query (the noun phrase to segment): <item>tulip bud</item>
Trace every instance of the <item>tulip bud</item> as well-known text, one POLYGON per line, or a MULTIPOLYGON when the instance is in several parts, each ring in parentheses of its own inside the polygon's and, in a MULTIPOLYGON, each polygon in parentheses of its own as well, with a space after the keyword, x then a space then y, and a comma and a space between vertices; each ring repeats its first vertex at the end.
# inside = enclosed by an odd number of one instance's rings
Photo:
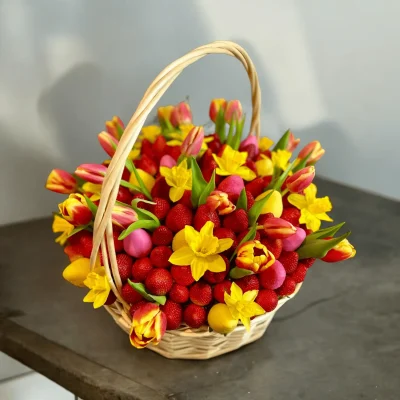
POLYGON ((77 183, 74 177, 69 173, 63 170, 59 169, 53 169, 50 173, 47 179, 46 185, 46 189, 55 192, 63 194, 67 194, 74 193, 77 187, 77 183))
POLYGON ((112 135, 115 139, 119 140, 123 133, 125 128, 124 124, 121 119, 117 116, 114 116, 112 120, 105 123, 106 129, 107 132, 112 135))
POLYGON ((275 239, 285 239, 295 234, 297 229, 289 222, 280 218, 274 218, 269 218, 265 220, 263 227, 264 231, 270 238, 275 239))
POLYGON ((243 114, 242 106, 239 100, 232 100, 227 103, 224 116, 225 120, 228 124, 231 124, 233 120, 234 121, 238 121, 242 118, 243 114))
POLYGON ((123 244, 125 252, 135 258, 139 258, 146 257, 150 252, 152 248, 152 243, 150 235, 145 230, 140 228, 133 231, 123 240, 123 244))
POLYGON ((306 237, 306 232, 303 228, 298 227, 294 235, 282 240, 282 247, 284 251, 294 251, 298 249, 303 242, 306 237))
POLYGON ((145 347, 149 344, 158 345, 166 331, 167 323, 167 319, 165 313, 160 310, 158 304, 148 302, 140 307, 135 312, 133 316, 131 329, 130 332, 130 341, 133 346, 140 349, 145 347))
POLYGON ((90 272, 90 260, 87 258, 78 258, 67 266, 64 270, 62 274, 64 279, 76 286, 81 287, 85 287, 83 282, 86 280, 87 276, 90 272))
POLYGON ((260 280, 264 289, 274 290, 279 288, 283 283, 286 277, 286 271, 282 264, 277 260, 276 260, 274 264, 260 274, 260 280))
POLYGON ((119 143, 119 142, 114 136, 107 132, 103 131, 98 135, 98 139, 101 146, 106 153, 112 158, 114 154, 119 143))
POLYGON ((300 142, 300 138, 298 138, 296 139, 291 131, 290 132, 287 145, 286 148, 286 150, 292 153, 297 147, 300 142))
POLYGON ((279 218, 282 214, 283 210, 283 206, 282 197, 281 193, 276 190, 272 189, 262 193, 258 196, 257 196, 255 200, 257 201, 262 199, 270 193, 272 192, 272 193, 264 205, 262 209, 261 214, 271 213, 275 216, 273 217, 279 218))
POLYGON ((191 109, 188 103, 186 102, 180 102, 179 104, 174 107, 171 113, 171 118, 170 116, 171 124, 175 127, 185 124, 191 124, 192 122, 192 116, 191 109))
MULTIPOLYGON (((254 145, 255 147, 255 151, 256 155, 257 155, 259 151, 259 147, 258 140, 255 135, 251 134, 249 134, 247 138, 242 141, 239 148, 239 151, 246 151, 247 146, 254 145)), ((248 156, 251 158, 253 158, 249 156, 251 155, 248 156)))
POLYGON ((181 154, 188 157, 191 156, 197 156, 201 149, 204 139, 204 132, 203 127, 193 127, 190 131, 184 140, 181 146, 181 154))
POLYGON ((172 167, 176 166, 176 160, 172 157, 171 156, 166 154, 167 155, 163 155, 160 160, 160 167, 164 167, 162 166, 169 168, 174 168, 172 167))
POLYGON ((255 162, 256 169, 257 173, 258 176, 262 177, 269 176, 273 175, 274 170, 274 166, 272 160, 268 157, 263 154, 261 154, 261 159, 255 162))
POLYGON ((316 162, 324 155, 325 151, 321 146, 320 142, 318 141, 313 141, 306 145, 299 153, 297 158, 300 160, 304 159, 311 151, 311 154, 307 161, 307 166, 316 162))
POLYGON ((320 260, 330 263, 339 262, 353 257, 356 255, 356 251, 353 245, 346 239, 344 239, 338 244, 328 251, 328 253, 320 260))
POLYGON ((73 193, 75 194, 70 194, 68 198, 63 202, 58 205, 60 212, 66 221, 70 222, 73 226, 79 226, 88 224, 92 218, 92 213, 87 204, 84 196, 78 193, 73 193))
POLYGON ((221 181, 221 182, 218 186, 218 190, 227 193, 231 201, 236 202, 238 199, 242 190, 243 190, 245 186, 244 183, 243 178, 237 175, 231 175, 221 181))
POLYGON ((220 191, 216 190, 216 191, 211 192, 211 194, 207 197, 206 204, 211 211, 215 211, 217 210, 219 215, 225 215, 230 213, 234 211, 236 207, 229 199, 227 193, 220 191))
POLYGON ((309 186, 312 182, 315 176, 315 166, 308 166, 298 171, 291 176, 286 179, 286 188, 292 193, 300 193, 309 186))
POLYGON ((244 269, 250 270, 256 273, 262 272, 275 263, 275 257, 260 241, 256 240, 252 240, 244 243, 238 248, 235 262, 238 267, 244 269))
POLYGON ((161 107, 158 108, 157 113, 160 125, 163 125, 166 121, 170 121, 171 117, 171 114, 174 108, 174 106, 170 105, 169 106, 161 107))
POLYGON ((225 99, 213 99, 210 104, 209 112, 209 116, 211 120, 215 123, 216 123, 217 117, 221 109, 224 110, 225 110, 226 106, 227 103, 225 99))
POLYGON ((127 229, 130 225, 138 220, 138 216, 136 212, 131 208, 132 207, 119 205, 117 204, 118 205, 114 205, 112 213, 112 221, 114 225, 119 227, 123 229, 127 229))
POLYGON ((106 174, 107 168, 106 166, 98 164, 83 164, 79 166, 78 166, 75 172, 76 175, 85 181, 97 184, 101 184, 103 182, 105 174, 106 174))

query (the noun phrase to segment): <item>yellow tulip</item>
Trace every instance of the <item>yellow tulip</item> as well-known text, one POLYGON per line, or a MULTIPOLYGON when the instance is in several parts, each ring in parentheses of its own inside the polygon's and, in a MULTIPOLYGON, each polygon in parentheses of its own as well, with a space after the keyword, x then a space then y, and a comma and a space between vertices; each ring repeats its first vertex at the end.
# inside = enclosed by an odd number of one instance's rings
POLYGON ((74 261, 65 268, 63 272, 63 278, 72 284, 79 287, 85 287, 84 281, 85 281, 90 271, 90 260, 87 258, 79 258, 74 261))
POLYGON ((272 193, 269 198, 266 202, 261 212, 261 214, 271 213, 275 216, 274 217, 278 218, 282 215, 283 209, 282 197, 281 193, 276 190, 271 189, 259 195, 255 200, 257 201, 262 199, 270 193, 272 192, 272 193))
MULTIPOLYGON (((154 186, 155 182, 155 178, 144 170, 138 168, 137 171, 144 184, 144 185, 149 192, 151 192, 151 191, 154 186)), ((134 173, 132 171, 129 182, 134 185, 140 187, 140 185, 134 173)))
POLYGON ((211 329, 212 329, 216 332, 224 335, 229 333, 235 329, 238 323, 238 319, 233 318, 231 313, 227 305, 222 303, 214 305, 210 310, 208 316, 208 323, 211 329))

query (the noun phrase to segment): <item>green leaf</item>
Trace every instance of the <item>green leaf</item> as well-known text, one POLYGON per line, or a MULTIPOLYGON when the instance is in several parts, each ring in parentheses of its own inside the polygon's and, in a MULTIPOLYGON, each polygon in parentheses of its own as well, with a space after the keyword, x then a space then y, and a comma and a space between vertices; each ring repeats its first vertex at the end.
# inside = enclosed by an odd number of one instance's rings
POLYGON ((226 138, 225 129, 225 124, 224 111, 221 107, 220 109, 217 116, 215 126, 215 130, 220 139, 221 143, 225 143, 226 138))
POLYGON ((142 219, 137 221, 133 223, 125 230, 120 233, 118 240, 122 240, 135 230, 141 228, 146 229, 152 231, 157 228, 160 224, 152 220, 147 220, 142 219))
POLYGON ((273 192, 272 190, 270 193, 269 193, 263 198, 255 202, 253 206, 250 209, 248 213, 249 219, 249 225, 252 226, 255 224, 258 218, 259 217, 264 206, 273 192))
POLYGON ((98 208, 85 194, 84 197, 88 206, 88 207, 92 213, 94 217, 95 217, 98 208))
POLYGON ((127 158, 125 165, 129 172, 132 173, 134 170, 134 165, 132 160, 128 159, 127 158))
POLYGON ((306 167, 308 159, 309 159, 312 153, 312 151, 310 151, 310 153, 296 165, 293 169, 293 173, 294 173, 306 167))
POLYGON ((147 292, 143 283, 137 283, 133 282, 129 279, 128 278, 128 282, 131 287, 140 294, 147 300, 151 302, 155 302, 161 305, 164 305, 166 301, 166 296, 158 296, 152 295, 148 293, 147 292))
POLYGON ((235 267, 230 270, 230 277, 233 279, 239 279, 245 276, 251 275, 254 273, 251 271, 246 269, 235 267))
POLYGON ((282 186, 288 175, 294 166, 295 162, 296 161, 293 161, 280 176, 275 182, 272 187, 272 189, 279 190, 280 190, 282 186))
POLYGON ((207 183, 204 178, 202 174, 201 170, 195 158, 194 157, 190 157, 190 161, 192 173, 192 193, 191 197, 192 205, 195 207, 199 204, 199 200, 201 195, 206 187, 207 187, 207 183))
POLYGON ((238 199, 236 206, 237 209, 242 209, 246 211, 247 211, 247 198, 245 189, 242 189, 242 190, 238 199))
POLYGON ((327 228, 321 229, 307 236, 303 244, 307 244, 312 241, 316 239, 322 239, 328 237, 332 237, 344 226, 345 222, 341 223, 327 228))
POLYGON ((297 251, 298 255, 299 255, 299 259, 312 258, 317 258, 319 259, 324 257, 330 249, 331 249, 349 236, 351 232, 350 231, 339 237, 326 240, 322 239, 316 239, 308 243, 302 245, 297 251))
POLYGON ((288 129, 283 135, 277 143, 273 149, 273 151, 282 150, 286 149, 287 147, 290 135, 290 129, 288 129))
POLYGON ((230 261, 232 261, 237 252, 237 249, 244 243, 248 241, 250 241, 254 239, 256 235, 257 227, 258 226, 254 225, 245 236, 238 245, 235 250, 230 259, 230 261))
POLYGON ((132 162, 133 172, 138 182, 140 187, 140 191, 149 199, 152 200, 151 194, 149 192, 145 186, 144 183, 137 170, 133 163, 132 162))
POLYGON ((214 170, 211 178, 207 185, 204 189, 199 198, 198 205, 205 204, 208 196, 212 193, 211 192, 215 190, 215 170, 214 170))
POLYGON ((245 122, 245 115, 237 124, 236 128, 236 132, 233 139, 232 147, 234 150, 238 150, 239 149, 242 136, 242 134, 245 122))
POLYGON ((87 227, 87 225, 82 226, 76 227, 75 227, 68 236, 68 238, 83 230, 85 230, 87 227))
POLYGON ((233 119, 229 127, 228 136, 226 142, 228 145, 232 147, 233 138, 233 134, 237 125, 237 121, 233 119))
POLYGON ((129 189, 139 192, 141 192, 141 188, 128 182, 124 180, 121 180, 120 183, 120 185, 129 189))
POLYGON ((124 132, 124 130, 119 124, 118 122, 116 125, 117 131, 117 135, 118 133, 119 138, 121 138, 124 132))

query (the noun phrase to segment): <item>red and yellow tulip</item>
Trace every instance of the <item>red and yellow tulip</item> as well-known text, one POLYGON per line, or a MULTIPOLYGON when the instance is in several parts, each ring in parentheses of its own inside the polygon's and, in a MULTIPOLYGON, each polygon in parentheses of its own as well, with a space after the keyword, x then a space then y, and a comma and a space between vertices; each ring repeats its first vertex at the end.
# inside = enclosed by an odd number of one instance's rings
POLYGON ((311 151, 311 154, 307 161, 307 165, 313 164, 315 163, 324 155, 325 151, 322 147, 319 141, 313 141, 309 143, 299 152, 297 159, 300 160, 304 159, 311 151))
POLYGON ((117 204, 113 206, 112 217, 112 223, 116 226, 122 229, 127 229, 130 225, 138 220, 138 216, 137 214, 132 207, 117 204))
POLYGON ((55 192, 63 194, 67 194, 74 193, 77 189, 77 183, 75 178, 71 174, 66 171, 59 169, 53 169, 50 173, 47 179, 46 185, 46 189, 55 192))
POLYGON ((306 189, 312 182, 315 176, 315 166, 308 166, 298 171, 291 176, 286 179, 286 188, 292 193, 299 193, 306 189))
POLYGON ((263 227, 264 231, 271 239, 285 239, 295 234, 297 230, 291 223, 287 221, 280 218, 269 218, 264 221, 263 227))
POLYGON ((97 164, 80 164, 82 165, 78 166, 75 172, 76 175, 85 181, 97 184, 101 184, 107 171, 107 167, 105 165, 97 164))
POLYGON ((101 146, 106 153, 112 158, 114 154, 119 143, 118 138, 117 140, 114 136, 107 132, 103 131, 98 135, 98 139, 101 146))
POLYGON ((112 120, 108 121, 105 123, 106 129, 106 131, 118 140, 119 140, 123 133, 125 128, 124 124, 121 119, 117 116, 113 116, 112 120))
POLYGON ((219 215, 225 215, 235 211, 236 207, 228 198, 228 194, 222 191, 215 190, 207 197, 206 204, 211 211, 217 211, 219 215))
POLYGON ((275 257, 260 241, 256 240, 252 240, 244 243, 238 248, 237 252, 236 263, 237 267, 248 270, 252 271, 256 273, 262 272, 275 263, 275 257))
POLYGON ((221 109, 224 111, 226 107, 227 103, 228 102, 224 99, 213 99, 210 104, 209 112, 209 116, 211 120, 215 123, 217 119, 217 117, 221 109))
POLYGON ((356 255, 356 251, 353 245, 346 239, 345 239, 328 251, 328 253, 321 260, 330 263, 340 262, 353 257, 356 255))
POLYGON ((87 204, 84 196, 78 193, 73 193, 75 194, 70 194, 68 198, 63 202, 59 204, 59 210, 64 219, 70 223, 75 226, 79 226, 88 224, 92 218, 92 213, 87 204))

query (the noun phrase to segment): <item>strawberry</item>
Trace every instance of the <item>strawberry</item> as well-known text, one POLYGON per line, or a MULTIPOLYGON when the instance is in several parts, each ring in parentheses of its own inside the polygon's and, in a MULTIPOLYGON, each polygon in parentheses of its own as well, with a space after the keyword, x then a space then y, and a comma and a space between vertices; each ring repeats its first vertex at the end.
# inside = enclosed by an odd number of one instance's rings
POLYGON ((105 304, 106 305, 111 305, 116 301, 116 297, 113 291, 110 291, 106 301, 105 304))
POLYGON ((228 273, 230 268, 230 263, 227 257, 223 255, 220 256, 224 259, 226 266, 226 270, 222 272, 214 272, 207 270, 203 276, 204 280, 211 284, 215 284, 223 281, 228 273))
POLYGON ((121 280, 124 282, 129 278, 131 277, 132 267, 132 265, 133 261, 131 257, 125 253, 121 253, 116 255, 116 259, 121 280))
POLYGON ((220 239, 225 238, 230 238, 234 240, 234 241, 236 240, 236 236, 234 232, 230 229, 226 228, 221 228, 215 228, 213 233, 214 235, 215 236, 220 239))
POLYGON ((151 195, 153 198, 157 198, 155 197, 166 199, 168 202, 169 198, 169 191, 170 187, 169 186, 166 182, 165 178, 161 176, 159 176, 156 180, 154 185, 151 191, 151 195))
POLYGON ((302 258, 301 263, 304 265, 308 268, 309 268, 315 263, 316 259, 314 258, 306 258, 308 259, 303 259, 302 258))
POLYGON ((167 215, 170 209, 171 208, 169 203, 166 199, 157 197, 154 197, 153 202, 157 203, 154 205, 150 205, 149 210, 160 220, 164 219, 167 215))
POLYGON ((157 246, 158 245, 169 245, 172 243, 173 235, 172 231, 167 227, 162 225, 161 225, 154 230, 152 234, 152 243, 157 246))
POLYGON ((278 259, 280 257, 282 250, 283 244, 281 239, 277 239, 263 238, 261 241, 262 244, 266 246, 269 251, 275 256, 275 259, 278 259))
POLYGON ((152 144, 148 139, 144 138, 142 141, 141 150, 141 156, 146 155, 151 158, 153 158, 153 155, 152 144))
MULTIPOLYGON (((288 194, 282 197, 282 202, 284 210, 285 209, 293 207, 292 206, 290 202, 289 204, 288 198, 288 194)), ((283 192, 284 188, 285 184, 284 184, 281 189, 283 192)))
POLYGON ((143 298, 135 289, 134 289, 128 284, 130 283, 125 283, 122 287, 121 291, 121 295, 122 297, 127 303, 132 304, 136 303, 144 299, 143 298))
POLYGON ((248 275, 236 280, 235 279, 235 283, 242 289, 243 293, 252 290, 259 290, 259 280, 256 275, 248 275))
POLYGON ((177 161, 181 154, 181 151, 180 146, 167 146, 167 154, 168 154, 177 161))
POLYGON ((229 214, 224 218, 223 225, 226 228, 230 229, 234 232, 236 233, 240 233, 246 230, 248 226, 249 221, 248 216, 245 210, 241 209, 239 209, 229 214))
POLYGON ((306 266, 300 263, 299 263, 297 268, 296 269, 290 276, 296 283, 300 283, 303 282, 306 276, 308 270, 306 266))
POLYGON ((178 328, 182 322, 182 314, 183 314, 181 305, 173 301, 169 300, 167 300, 165 304, 160 307, 161 311, 165 313, 167 320, 167 330, 173 330, 178 328))
POLYGON ((146 288, 151 294, 156 295, 166 295, 171 288, 173 284, 173 280, 171 275, 169 271, 163 268, 155 268, 150 271, 146 278, 145 283, 146 288))
POLYGON ((190 289, 189 293, 190 299, 193 303, 198 305, 201 306, 205 306, 207 305, 211 302, 212 298, 212 289, 210 285, 206 283, 200 282, 196 282, 190 289))
MULTIPOLYGON (((249 144, 242 148, 240 148, 241 153, 242 151, 244 152, 245 150, 248 154, 248 159, 250 159, 252 160, 257 156, 258 152, 258 146, 257 146, 253 144, 249 144)), ((255 170, 254 172, 256 172, 255 170)))
POLYGON ((229 294, 231 293, 231 288, 232 282, 228 280, 216 284, 213 289, 213 295, 214 299, 221 303, 225 303, 224 296, 225 291, 229 294))
POLYGON ((190 266, 177 266, 173 265, 171 268, 171 272, 172 276, 176 283, 177 283, 184 286, 188 286, 194 282, 194 279, 192 275, 190 266))
POLYGON ((247 167, 255 173, 257 174, 257 172, 256 165, 254 161, 248 158, 245 164, 247 167))
MULTIPOLYGON (((202 173, 204 178, 208 183, 211 178, 213 173, 213 172, 217 167, 218 169, 218 165, 215 160, 211 160, 203 169, 202 167, 202 173)), ((216 174, 216 182, 218 176, 216 174)))
POLYGON ((200 231, 203 226, 204 226, 206 222, 210 221, 214 223, 214 228, 219 228, 220 226, 220 221, 218 216, 216 212, 211 210, 207 207, 208 206, 204 204, 199 206, 194 217, 193 225, 196 230, 200 231))
POLYGON ((147 155, 146 154, 142 154, 141 159, 137 161, 136 166, 138 168, 143 170, 153 176, 157 173, 158 167, 157 163, 151 158, 147 155))
POLYGON ((123 246, 123 241, 118 239, 119 236, 121 232, 119 231, 114 230, 113 233, 113 238, 115 250, 116 253, 123 251, 124 247, 123 246))
POLYGON ((280 254, 279 260, 284 267, 288 275, 292 273, 296 270, 298 263, 298 254, 294 251, 282 251, 281 256, 280 254))
POLYGON ((260 290, 257 296, 255 301, 267 312, 269 312, 273 311, 276 307, 278 303, 278 297, 276 293, 272 290, 267 290, 263 289, 265 290, 260 290))
POLYGON ((131 174, 129 170, 125 167, 121 178, 122 180, 129 181, 130 179, 131 174))
POLYGON ((209 147, 204 153, 199 162, 200 169, 202 170, 202 171, 206 169, 213 160, 214 162, 213 154, 212 156, 213 152, 209 147))
POLYGON ((208 143, 208 147, 213 153, 217 154, 222 145, 219 137, 215 132, 213 135, 209 135, 208 138, 211 138, 212 136, 213 140, 212 141, 208 143))
POLYGON ((272 179, 272 175, 268 176, 263 177, 264 185, 264 187, 266 187, 271 183, 272 179))
POLYGON ((171 300, 177 303, 186 303, 189 299, 189 289, 185 286, 175 283, 174 283, 168 295, 171 300))
POLYGON ((198 328, 202 326, 206 321, 207 314, 205 309, 202 307, 195 304, 190 304, 185 308, 183 316, 184 323, 185 322, 189 327, 194 328, 198 328))
POLYGON ((191 209, 193 208, 191 200, 192 191, 190 190, 185 190, 183 197, 178 201, 178 204, 181 204, 191 209))
MULTIPOLYGON (((150 210, 150 204, 143 202, 139 201, 137 204, 137 207, 142 209, 149 210, 150 210)), ((148 200, 146 196, 145 195, 141 193, 138 193, 134 195, 132 200, 136 199, 147 200, 148 200)))
POLYGON ((134 314, 139 308, 147 303, 147 301, 146 300, 142 300, 134 304, 132 304, 129 310, 129 312, 132 318, 133 318, 134 314))
POLYGON ((292 278, 288 277, 287 277, 283 283, 281 287, 276 290, 277 295, 282 296, 286 296, 291 294, 295 291, 296 287, 296 283, 292 278))
POLYGON ((258 225, 263 225, 267 219, 272 218, 274 218, 274 214, 270 213, 265 213, 267 214, 261 214, 258 219, 257 221, 258 225))
POLYGON ((120 186, 118 192, 117 198, 116 200, 123 203, 127 204, 131 204, 132 199, 133 197, 129 190, 129 189, 126 188, 122 186, 120 186))
POLYGON ((291 223, 298 228, 299 224, 300 212, 297 208, 293 207, 284 208, 281 216, 281 218, 291 223))
POLYGON ((178 204, 171 208, 166 218, 166 225, 171 231, 175 233, 181 230, 187 225, 192 225, 192 221, 193 217, 192 212, 189 208, 181 204, 178 204))
POLYGON ((156 159, 159 160, 161 159, 164 154, 166 154, 166 148, 167 146, 165 137, 161 135, 159 135, 156 139, 152 147, 153 153, 156 159))
MULTIPOLYGON (((249 229, 247 229, 245 230, 239 234, 238 234, 237 238, 237 242, 240 243, 248 233, 249 231, 249 229)), ((256 231, 255 237, 254 240, 260 240, 260 235, 259 231, 256 231)))
POLYGON ((143 282, 146 278, 149 273, 153 268, 153 267, 149 258, 145 257, 146 258, 141 258, 136 260, 133 264, 131 273, 135 281, 139 282, 143 282))
POLYGON ((68 257, 70 262, 72 262, 80 258, 82 258, 81 249, 79 245, 77 244, 73 244, 75 245, 68 245, 64 248, 64 252, 68 257))
POLYGON ((169 258, 172 254, 172 251, 169 247, 165 246, 158 246, 154 248, 153 249, 150 254, 150 260, 153 265, 154 266, 160 268, 166 268, 170 266, 169 258))
POLYGON ((246 191, 248 191, 252 194, 253 198, 255 198, 260 195, 263 191, 265 186, 263 178, 259 177, 260 178, 256 178, 252 181, 246 184, 245 187, 246 191))
POLYGON ((68 238, 69 244, 73 246, 74 252, 86 258, 90 258, 91 253, 93 246, 93 234, 87 230, 83 230, 68 238))
POLYGON ((248 210, 254 205, 255 201, 253 196, 250 191, 246 190, 245 193, 246 193, 247 201, 247 210, 248 210))

